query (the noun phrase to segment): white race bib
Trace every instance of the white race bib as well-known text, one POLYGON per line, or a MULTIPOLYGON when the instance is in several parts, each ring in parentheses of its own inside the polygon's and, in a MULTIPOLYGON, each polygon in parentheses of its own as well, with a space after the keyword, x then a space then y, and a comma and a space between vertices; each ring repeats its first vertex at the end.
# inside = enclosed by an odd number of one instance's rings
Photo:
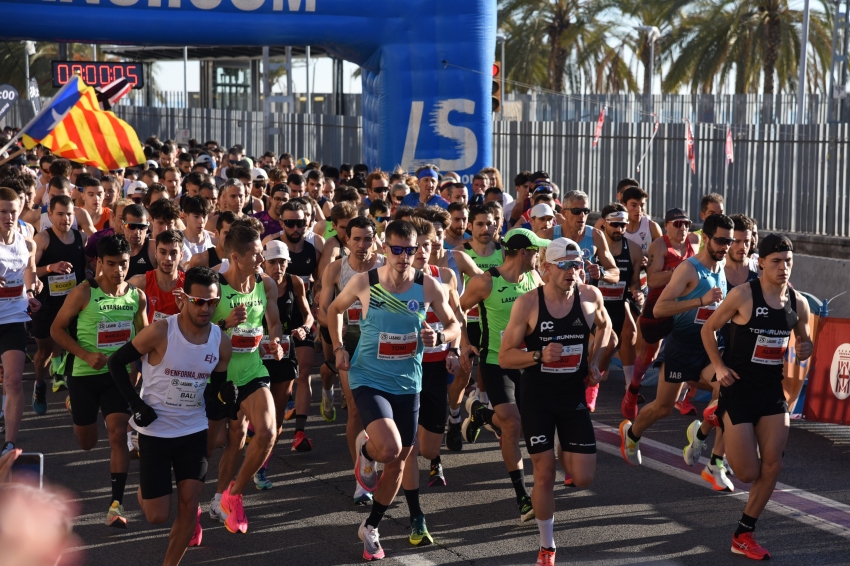
POLYGON ((395 361, 409 359, 415 357, 418 343, 418 336, 416 332, 405 334, 379 333, 379 340, 377 358, 380 360, 390 360, 395 361))
MULTIPOLYGON (((270 339, 268 335, 263 335, 261 342, 261 351, 263 360, 274 360, 273 355, 269 352, 270 339)), ((281 337, 280 345, 283 351, 283 358, 289 358, 291 346, 290 336, 285 335, 281 337)))
POLYGON ((113 349, 121 346, 130 340, 132 332, 133 324, 131 319, 126 321, 112 322, 101 322, 97 324, 97 349, 113 349))
POLYGON ((174 315, 169 315, 159 311, 155 311, 154 314, 153 318, 153 322, 156 322, 161 320, 165 320, 174 315))
POLYGON ((169 384, 164 404, 169 407, 185 410, 191 410, 203 407, 203 395, 206 385, 206 380, 188 379, 184 379, 173 377, 169 384))
POLYGON ((249 353, 254 352, 258 349, 263 336, 263 328, 250 328, 236 327, 232 329, 231 340, 233 353, 249 353))
POLYGON ((7 279, 4 286, 0 288, 0 302, 7 302, 19 300, 21 299, 24 293, 24 281, 22 276, 15 279, 7 279))
POLYGON ((554 362, 544 363, 541 366, 541 372, 548 373, 575 373, 581 364, 583 352, 583 345, 580 344, 576 345, 563 345, 560 360, 554 362))
POLYGON ((612 284, 600 280, 598 283, 598 287, 603 297, 603 301, 619 301, 623 300, 626 284, 625 280, 612 284))
POLYGON ((751 360, 754 363, 769 365, 782 365, 784 356, 789 343, 789 337, 771 337, 759 335, 756 342, 751 360))
POLYGON ((73 272, 68 274, 54 275, 48 275, 48 284, 50 296, 64 296, 69 294, 76 286, 76 276, 73 272))

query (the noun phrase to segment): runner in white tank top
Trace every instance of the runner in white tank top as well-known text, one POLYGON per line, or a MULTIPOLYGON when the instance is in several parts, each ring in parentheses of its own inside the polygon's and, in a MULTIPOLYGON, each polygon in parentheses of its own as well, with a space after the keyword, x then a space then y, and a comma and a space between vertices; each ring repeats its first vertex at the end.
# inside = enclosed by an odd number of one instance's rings
POLYGON ((640 246, 642 252, 646 257, 649 245, 652 241, 652 237, 650 225, 650 220, 648 216, 644 215, 641 219, 637 232, 632 233, 626 230, 624 237, 634 242, 640 246))

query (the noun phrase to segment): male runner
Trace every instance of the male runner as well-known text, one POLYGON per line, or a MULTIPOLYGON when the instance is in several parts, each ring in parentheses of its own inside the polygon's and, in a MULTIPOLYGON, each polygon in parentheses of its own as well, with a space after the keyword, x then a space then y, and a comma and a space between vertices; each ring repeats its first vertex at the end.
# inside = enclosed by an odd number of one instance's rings
POLYGON ((424 206, 439 206, 446 209, 450 203, 439 195, 437 191, 439 171, 436 165, 426 164, 419 167, 415 173, 419 189, 418 193, 412 192, 405 196, 400 204, 413 207, 424 206))
MULTIPOLYGON (((709 216, 717 214, 724 214, 724 200, 723 196, 717 193, 710 193, 701 197, 699 219, 704 223, 709 216)), ((703 234, 703 229, 694 231, 694 234, 700 237, 700 252, 703 248, 706 240, 703 234)))
POLYGON ((104 194, 104 189, 100 182, 96 179, 89 177, 83 181, 81 189, 82 198, 86 214, 76 213, 78 223, 83 231, 88 235, 105 228, 106 223, 110 221, 111 217, 111 211, 108 207, 103 206, 104 194))
POLYGON ((213 239, 214 234, 204 229, 211 210, 210 202, 199 196, 187 196, 182 201, 182 214, 181 218, 185 227, 183 231, 184 242, 181 266, 188 269, 189 262, 193 256, 215 246, 213 239))
POLYGON ((149 254, 150 248, 148 235, 150 228, 148 212, 140 205, 134 204, 125 207, 122 217, 124 235, 131 248, 128 270, 124 277, 128 279, 136 275, 145 273, 155 268, 149 254))
POLYGON ((188 264, 190 268, 200 266, 207 267, 212 269, 221 264, 223 259, 227 259, 227 255, 224 244, 225 239, 233 224, 237 219, 236 215, 230 211, 226 211, 219 214, 216 221, 215 240, 215 246, 206 249, 193 254, 191 259, 188 264))
POLYGON ((1 187, 0 192, 0 356, 3 368, 3 388, 6 396, 5 415, 5 441, 2 448, 2 455, 14 450, 23 414, 24 402, 22 379, 27 347, 27 335, 24 323, 30 320, 27 310, 38 311, 40 304, 35 298, 36 278, 35 260, 36 244, 22 236, 17 229, 21 204, 17 194, 11 188, 1 187))
POLYGON ((67 195, 52 197, 49 210, 52 226, 36 234, 34 241, 36 245, 36 272, 42 282, 42 289, 37 297, 42 307, 32 315, 32 324, 30 329, 38 348, 33 360, 35 379, 33 395, 33 410, 40 415, 47 413, 46 386, 45 379, 51 366, 54 374, 54 392, 66 386, 60 372, 62 358, 60 349, 50 336, 50 327, 70 291, 85 280, 86 260, 84 250, 86 236, 71 227, 74 216, 72 200, 67 195))
POLYGON ((335 234, 327 238, 324 245, 319 263, 318 271, 320 280, 325 268, 337 259, 348 253, 345 244, 347 222, 358 216, 358 210, 357 206, 349 202, 343 202, 332 206, 330 218, 335 234))
POLYGON ((271 235, 279 232, 281 227, 281 210, 283 206, 289 199, 289 188, 284 184, 280 183, 273 186, 271 190, 270 203, 268 209, 256 213, 252 216, 259 219, 264 226, 264 230, 261 236, 264 239, 271 235))
POLYGON ((444 245, 445 248, 450 250, 456 248, 464 243, 464 241, 472 237, 466 232, 469 221, 469 208, 463 203, 452 202, 447 209, 451 217, 451 223, 446 229, 446 235, 444 245))
POLYGON ((516 370, 525 369, 521 382, 521 408, 523 433, 533 465, 535 483, 532 498, 540 536, 539 566, 555 565, 554 519, 555 435, 557 431, 565 470, 577 487, 587 487, 595 476, 596 452, 595 434, 584 396, 585 382, 600 382, 603 378, 598 366, 611 338, 611 323, 606 311, 602 293, 597 288, 580 283, 579 276, 584 264, 579 246, 565 237, 549 243, 543 268, 548 278, 547 284, 519 297, 516 301, 502 339, 498 360, 501 367, 516 370), (596 326, 592 360, 588 361, 591 329, 596 326))
POLYGON ((184 242, 182 234, 176 230, 167 230, 158 234, 155 239, 157 262, 157 268, 142 274, 136 275, 129 279, 129 283, 140 289, 144 289, 148 306, 147 314, 148 322, 152 323, 175 315, 180 311, 175 297, 184 287, 185 272, 179 269, 182 258, 182 251, 184 242))
POLYGON ((219 274, 222 301, 218 304, 212 320, 231 337, 233 355, 227 369, 227 379, 238 387, 238 396, 234 406, 227 412, 213 410, 206 413, 210 422, 210 438, 215 440, 225 417, 229 417, 227 445, 220 461, 217 490, 210 507, 211 518, 222 520, 230 533, 247 532, 248 524, 242 501, 242 492, 269 456, 276 439, 276 420, 274 402, 269 387, 269 372, 263 364, 259 350, 264 335, 263 318, 266 322, 270 339, 265 349, 276 360, 282 359, 281 330, 277 301, 277 290, 275 282, 261 272, 263 257, 258 231, 246 225, 235 224, 225 238, 225 249, 230 259, 228 270, 219 274), (244 462, 240 464, 249 422, 254 430, 254 435, 244 455, 244 462))
POLYGON ((751 261, 749 255, 754 225, 750 218, 742 214, 736 214, 730 216, 734 224, 733 237, 735 241, 730 248, 726 258, 725 268, 728 290, 756 279, 759 277, 757 265, 751 261))
MULTIPOLYGON (((733 221, 725 215, 713 215, 706 219, 703 230, 708 242, 700 253, 682 262, 674 271, 673 275, 654 307, 655 317, 674 317, 674 325, 665 345, 656 399, 642 408, 634 423, 626 419, 620 424, 621 450, 624 459, 631 465, 641 465, 639 442, 644 432, 657 421, 670 415, 684 382, 701 381, 713 389, 718 389, 717 381, 712 382, 714 371, 700 340, 696 340, 705 322, 726 296, 726 284, 723 262, 732 243, 733 221)), ((724 450, 721 431, 718 431, 710 461, 701 476, 718 491, 734 491, 734 486, 728 478, 722 461, 724 450)), ((691 466, 698 462, 705 440, 713 425, 708 418, 703 424, 696 420, 687 430, 689 444, 684 450, 685 461, 691 466)))
POLYGON ((233 213, 237 219, 244 216, 243 208, 245 207, 246 198, 250 196, 247 192, 245 185, 237 179, 228 179, 221 188, 218 203, 220 212, 216 212, 210 215, 206 227, 207 230, 212 231, 216 229, 219 215, 224 212, 229 211, 233 213))
POLYGON ((741 481, 752 483, 745 508, 732 539, 732 552, 757 560, 770 560, 771 554, 756 542, 753 535, 756 523, 770 498, 780 472, 790 427, 788 407, 782 385, 783 361, 792 331, 796 340, 795 347, 797 358, 807 360, 814 351, 808 322, 810 314, 807 300, 788 285, 793 265, 793 245, 785 235, 769 234, 759 243, 759 265, 763 272, 759 278, 736 287, 705 324, 701 332, 701 337, 721 387, 719 404, 716 412, 726 441, 729 460, 741 481), (731 321, 730 338, 721 357, 715 333, 731 321))
MULTIPOLYGON (((217 274, 206 268, 200 267, 188 271, 182 309, 179 314, 153 323, 108 358, 108 367, 116 386, 133 411, 131 426, 139 433, 140 455, 138 502, 149 524, 163 524, 169 519, 172 503, 172 467, 178 494, 177 516, 172 526, 163 565, 168 566, 179 564, 188 546, 200 546, 202 538, 200 499, 208 466, 205 403, 222 404, 235 401, 235 390, 226 380, 227 365, 231 357, 231 345, 217 326, 211 324, 212 313, 221 299, 217 274), (142 395, 137 393, 127 371, 127 365, 142 359, 142 395), (230 394, 221 391, 221 384, 230 385, 230 394)), ((171 232, 163 232, 157 237, 158 249, 163 236, 171 232)))
POLYGON ((95 277, 80 284, 68 294, 51 327, 51 336, 58 345, 72 356, 67 380, 75 435, 82 451, 90 451, 97 445, 99 434, 97 415, 99 409, 104 418, 111 450, 110 467, 112 485, 111 504, 106 517, 106 526, 126 528, 127 520, 124 516, 123 497, 129 466, 129 455, 126 433, 131 410, 110 375, 106 365, 107 357, 133 338, 147 323, 145 316, 146 298, 144 292, 124 280, 129 269, 130 245, 122 236, 112 235, 101 238, 99 242, 95 277))
MULTIPOLYGON (((387 264, 364 274, 355 274, 328 309, 328 320, 338 369, 349 371, 349 384, 365 429, 358 436, 356 445, 358 459, 354 474, 363 487, 374 494, 370 515, 360 525, 358 535, 364 542, 364 559, 384 559, 384 551, 380 544, 378 525, 399 489, 406 460, 416 439, 419 403, 419 393, 421 389, 423 348, 437 346, 455 340, 459 333, 459 325, 449 306, 441 285, 432 277, 413 268, 412 262, 417 249, 415 228, 408 221, 394 221, 387 226, 386 237, 387 264), (343 343, 342 312, 357 301, 362 305, 360 342, 351 361, 343 343), (425 320, 425 312, 430 305, 445 328, 441 332, 434 331, 425 320), (377 481, 376 462, 384 463, 381 481, 377 481)), ((411 526, 427 533, 424 520, 411 526)))
MULTIPOLYGON (((373 253, 376 234, 376 227, 370 219, 363 217, 358 217, 348 221, 346 225, 346 243, 349 253, 340 259, 331 263, 323 273, 321 292, 319 299, 318 318, 323 328, 327 328, 329 308, 335 297, 339 295, 355 275, 373 270, 384 265, 386 261, 385 255, 373 253)), ((350 389, 348 371, 336 368, 339 372, 341 385, 347 408, 346 437, 353 464, 357 462, 356 441, 357 437, 364 428, 355 402, 350 389)), ((343 343, 352 358, 359 342, 362 304, 355 302, 345 308, 343 343)), ((371 494, 356 481, 354 500, 355 505, 363 505, 371 501, 371 494)), ((322 367, 322 372, 328 371, 332 376, 334 372, 327 362, 322 367)), ((326 401, 323 391, 321 410, 324 417, 326 401)), ((327 342, 332 346, 332 338, 328 329, 327 342)), ((333 407, 331 396, 330 406, 333 407)))
POLYGON ((510 318, 514 301, 523 294, 541 285, 542 281, 534 268, 539 249, 548 245, 550 241, 539 238, 530 230, 515 228, 508 232, 503 240, 505 259, 504 263, 470 279, 460 300, 462 310, 467 311, 477 303, 481 313, 481 346, 472 343, 468 333, 462 336, 461 364, 468 368, 471 364, 469 355, 481 355, 479 370, 484 387, 493 409, 489 409, 483 402, 471 396, 467 399, 466 408, 469 415, 463 422, 462 433, 467 442, 474 444, 483 425, 488 423, 499 432, 502 456, 515 491, 521 522, 535 517, 531 499, 526 489, 521 451, 519 445, 521 434, 521 421, 517 397, 520 380, 520 370, 501 368, 498 362, 499 345, 510 318))

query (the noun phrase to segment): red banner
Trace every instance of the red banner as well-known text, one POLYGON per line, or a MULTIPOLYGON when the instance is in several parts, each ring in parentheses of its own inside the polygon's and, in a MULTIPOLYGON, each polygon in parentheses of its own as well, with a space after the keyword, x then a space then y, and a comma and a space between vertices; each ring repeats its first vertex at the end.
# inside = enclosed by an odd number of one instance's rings
POLYGON ((815 347, 810 368, 803 412, 804 418, 809 421, 842 424, 850 424, 850 319, 826 317, 820 319, 815 347))
POLYGON ((598 118, 597 123, 595 130, 592 146, 594 149, 597 146, 601 133, 607 108, 605 105, 601 110, 598 118))
POLYGON ((734 162, 733 143, 733 139, 731 129, 727 124, 727 132, 726 136, 725 149, 726 159, 727 165, 734 162))
POLYGON ((693 174, 695 172, 695 152, 694 139, 692 134, 690 122, 686 120, 685 122, 686 126, 686 149, 687 159, 690 165, 693 174))

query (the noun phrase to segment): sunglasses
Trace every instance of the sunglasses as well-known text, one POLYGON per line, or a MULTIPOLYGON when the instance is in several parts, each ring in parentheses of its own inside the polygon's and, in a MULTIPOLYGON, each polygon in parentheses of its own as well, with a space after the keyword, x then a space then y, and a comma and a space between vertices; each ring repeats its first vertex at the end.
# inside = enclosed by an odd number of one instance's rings
POLYGON ((608 224, 612 227, 617 229, 621 228, 625 228, 628 224, 626 222, 614 221, 608 221, 608 224))
POLYGON ((589 215, 591 211, 589 208, 583 208, 574 207, 566 209, 569 210, 571 214, 576 215, 589 215))
POLYGON ((392 197, 395 202, 400 203, 404 198, 404 196, 401 196, 393 195, 393 197, 392 197))
POLYGON ((41 168, 42 173, 50 174, 49 173, 49 168, 41 168))
POLYGON ((380 193, 388 193, 389 191, 390 190, 386 187, 379 187, 372 189, 373 192, 380 193))
POLYGON ((400 246, 389 246, 390 249, 393 255, 397 255, 398 256, 404 253, 408 256, 413 256, 420 246, 418 245, 410 247, 400 246))
POLYGON ((126 225, 128 229, 133 230, 146 230, 149 226, 149 224, 145 223, 127 223, 126 225))
POLYGON ((253 186, 258 187, 264 187, 266 186, 266 182, 264 181, 254 181, 253 184, 253 186))
POLYGON ((673 221, 672 223, 674 227, 679 229, 684 228, 690 228, 691 224, 691 222, 686 220, 676 220, 678 221, 673 221))
POLYGON ((202 307, 206 305, 210 305, 212 307, 216 307, 220 301, 220 297, 216 298, 203 298, 186 295, 184 295, 189 303, 198 306, 202 307))
POLYGON ((142 198, 135 198, 131 199, 135 204, 141 204, 142 202, 142 198))
POLYGON ((382 223, 389 220, 390 217, 386 216, 377 216, 376 215, 375 220, 378 223, 382 223))
POLYGON ((721 246, 731 246, 735 242, 734 238, 712 237, 711 240, 715 243, 721 246))
POLYGON ((561 270, 568 270, 572 269, 577 270, 584 268, 584 262, 580 260, 564 260, 552 264, 561 270))
POLYGON ((289 228, 304 228, 307 223, 306 219, 290 219, 282 221, 284 225, 289 228))

